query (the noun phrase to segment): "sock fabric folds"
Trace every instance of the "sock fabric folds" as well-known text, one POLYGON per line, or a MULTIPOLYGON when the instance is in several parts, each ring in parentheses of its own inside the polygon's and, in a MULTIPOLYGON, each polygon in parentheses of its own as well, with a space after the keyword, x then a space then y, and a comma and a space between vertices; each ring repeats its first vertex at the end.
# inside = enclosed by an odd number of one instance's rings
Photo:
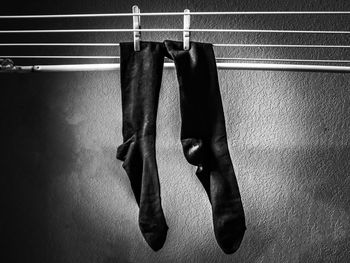
POLYGON ((159 250, 163 245, 165 241, 168 228, 166 223, 161 205, 160 188, 155 153, 156 123, 156 119, 159 95, 160 90, 164 57, 162 43, 141 43, 141 51, 135 53, 133 43, 120 43, 121 60, 120 64, 123 124, 123 133, 124 143, 118 147, 117 154, 118 159, 124 161, 123 166, 127 173, 131 183, 131 186, 140 209, 139 214, 139 226, 146 241, 154 250, 159 250))
POLYGON ((234 253, 239 247, 246 229, 244 212, 237 182, 228 148, 224 116, 218 80, 215 56, 211 44, 191 42, 190 50, 183 50, 183 42, 167 40, 163 43, 149 42, 141 42, 141 51, 134 52, 133 43, 121 43, 121 78, 124 143, 118 147, 117 158, 125 162, 123 166, 127 173, 136 199, 140 207, 139 222, 140 228, 147 243, 155 250, 161 249, 165 241, 168 227, 167 227, 161 205, 159 181, 155 156, 156 120, 156 115, 162 75, 164 56, 174 60, 180 91, 180 104, 182 124, 181 129, 181 142, 186 160, 191 164, 197 166, 196 174, 208 195, 212 208, 213 223, 216 240, 223 251, 228 254, 234 253))

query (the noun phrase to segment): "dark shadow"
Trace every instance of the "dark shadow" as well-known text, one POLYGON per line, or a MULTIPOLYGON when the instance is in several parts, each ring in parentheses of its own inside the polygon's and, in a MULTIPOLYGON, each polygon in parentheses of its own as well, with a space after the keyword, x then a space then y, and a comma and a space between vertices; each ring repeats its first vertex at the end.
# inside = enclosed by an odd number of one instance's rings
POLYGON ((51 257, 53 252, 50 248, 50 231, 47 227, 47 199, 48 195, 47 186, 52 179, 62 173, 71 169, 74 160, 73 156, 74 138, 72 132, 60 115, 54 112, 53 107, 50 107, 50 100, 64 91, 54 90, 56 85, 49 85, 56 81, 58 76, 47 75, 47 81, 41 81, 40 75, 3 74, 0 76, 1 82, 1 116, 3 140, 5 147, 3 151, 5 167, 2 172, 2 182, 3 206, 5 211, 2 226, 4 233, 0 234, 3 244, 6 249, 6 262, 54 262, 51 257))
MULTIPOLYGON (((94 222, 84 210, 90 211, 103 212, 99 207, 85 206, 80 200, 75 204, 69 204, 70 198, 64 199, 65 192, 64 185, 71 185, 72 178, 80 158, 88 159, 92 155, 77 152, 76 137, 72 126, 67 122, 64 108, 71 96, 80 96, 82 91, 70 84, 76 83, 82 73, 73 73, 65 74, 61 73, 29 74, 0 74, 1 89, 0 104, 1 109, 2 137, 4 143, 1 178, 1 200, 3 215, 1 219, 1 245, 5 252, 2 256, 4 262, 15 263, 20 262, 37 263, 90 262, 86 255, 93 255, 97 250, 102 258, 107 258, 105 262, 126 262, 128 242, 109 229, 103 219, 109 215, 101 214, 102 220, 94 222), (72 220, 72 215, 67 214, 73 208, 78 215, 72 220), (71 240, 64 240, 68 237, 76 238, 71 240)), ((115 158, 116 150, 108 149, 102 160, 111 166, 110 179, 129 187, 129 183, 120 163, 115 158)), ((77 178, 79 184, 86 182, 86 178, 77 178)), ((76 185, 72 185, 72 190, 77 190, 76 185)))

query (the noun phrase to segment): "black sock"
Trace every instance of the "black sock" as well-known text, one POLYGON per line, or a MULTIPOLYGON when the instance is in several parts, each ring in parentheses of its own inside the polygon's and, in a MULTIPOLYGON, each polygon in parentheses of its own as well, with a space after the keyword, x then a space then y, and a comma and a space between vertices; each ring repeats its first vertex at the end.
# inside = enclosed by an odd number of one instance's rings
POLYGON ((180 88, 180 102, 182 123, 181 132, 181 140, 185 156, 188 162, 198 167, 196 174, 206 191, 212 206, 214 231, 217 242, 224 252, 228 254, 234 253, 239 247, 243 238, 246 227, 244 213, 238 186, 228 148, 224 116, 219 86, 214 52, 211 44, 191 42, 190 51, 183 50, 183 42, 165 41, 165 47, 168 53, 168 57, 174 60, 180 88))
POLYGON ((164 58, 164 47, 163 43, 148 42, 142 42, 140 51, 134 52, 134 43, 120 43, 121 67, 120 66, 121 82, 123 125, 123 135, 124 143, 118 147, 117 158, 124 161, 123 166, 129 177, 135 197, 140 209, 139 214, 139 226, 144 237, 153 250, 159 250, 164 244, 166 238, 168 227, 166 223, 161 205, 160 188, 155 153, 156 123, 156 119, 160 87, 161 83, 164 58))

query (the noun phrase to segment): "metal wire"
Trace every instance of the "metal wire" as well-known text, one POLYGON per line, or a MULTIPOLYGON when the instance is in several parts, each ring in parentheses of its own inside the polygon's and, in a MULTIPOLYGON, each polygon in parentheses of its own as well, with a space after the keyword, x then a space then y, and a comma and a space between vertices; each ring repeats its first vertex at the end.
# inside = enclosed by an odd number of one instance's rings
MULTIPOLYGON (((11 33, 86 33, 86 32, 90 33, 103 32, 107 33, 114 32, 112 33, 119 32, 139 32, 137 31, 144 32, 183 32, 185 29, 159 29, 153 28, 155 29, 65 29, 33 30, 1 30, 0 33, 4 34, 11 33)), ((312 31, 304 30, 270 30, 242 29, 186 29, 186 31, 195 32, 210 32, 233 33, 281 33, 304 34, 350 34, 350 31, 320 31, 310 30, 312 31)))
POLYGON ((0 55, 0 57, 5 58, 13 58, 32 59, 118 59, 121 57, 119 56, 66 56, 56 55, 58 56, 52 55, 54 56, 49 55, 45 56, 47 55, 40 56, 42 55, 35 56, 37 55, 31 56, 23 55, 7 55, 9 56, 3 55, 5 56, 0 55))
MULTIPOLYGON (((260 61, 283 62, 302 62, 307 63, 305 62, 322 63, 350 63, 350 60, 335 60, 313 59, 295 59, 281 58, 283 59, 275 58, 248 58, 236 57, 238 58, 230 57, 219 57, 215 59, 218 61, 232 60, 249 61, 260 61)), ((55 56, 48 56, 42 55, 44 56, 38 55, 39 56, 15 55, 0 55, 0 57, 5 58, 11 58, 34 59, 120 59, 120 56, 67 56, 63 56, 59 55, 55 56)))
POLYGON ((0 46, 119 46, 119 43, 0 43, 0 46))
POLYGON ((283 62, 303 62, 326 63, 350 63, 350 60, 333 60, 315 59, 290 59, 266 58, 217 58, 215 59, 219 61, 222 60, 234 60, 253 61, 264 61, 283 62))
MULTIPOLYGON (((350 48, 350 45, 302 45, 294 44, 296 45, 290 44, 213 44, 214 47, 262 47, 295 48, 350 48)), ((119 43, 0 43, 0 46, 108 46, 115 47, 119 46, 119 43)))
MULTIPOLYGON (((334 72, 350 72, 350 66, 317 65, 307 65, 291 64, 251 63, 217 63, 217 68, 220 69, 250 70, 269 70, 292 71, 311 71, 334 72)), ((57 65, 45 65, 23 66, 16 66, 12 69, 8 70, 0 70, 0 72, 33 72, 66 72, 89 71, 101 71, 120 70, 120 63, 112 63, 110 64, 79 64, 57 65)), ((174 68, 174 63, 164 63, 164 68, 174 68)))
POLYGON ((310 45, 300 44, 302 45, 296 44, 213 44, 213 46, 218 47, 265 47, 292 48, 350 48, 350 46, 348 45, 310 45))
MULTIPOLYGON (((136 14, 139 16, 175 16, 177 15, 182 16, 186 14, 195 15, 337 15, 350 14, 350 11, 234 11, 230 12, 191 12, 187 13, 181 12, 148 12, 136 14)), ((49 14, 41 15, 1 15, 0 19, 29 19, 38 18, 64 18, 99 17, 117 17, 134 16, 133 13, 102 13, 98 14, 57 14, 47 15, 49 14)))

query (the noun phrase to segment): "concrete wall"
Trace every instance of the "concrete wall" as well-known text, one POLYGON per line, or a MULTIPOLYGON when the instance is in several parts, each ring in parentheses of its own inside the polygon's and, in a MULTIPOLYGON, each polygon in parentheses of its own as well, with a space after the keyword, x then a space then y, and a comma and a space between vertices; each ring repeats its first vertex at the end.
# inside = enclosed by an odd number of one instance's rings
MULTIPOLYGON (((163 207, 169 228, 167 240, 162 250, 154 253, 143 240, 137 224, 138 209, 126 174, 115 157, 117 147, 121 142, 121 97, 118 71, 112 72, 1 74, 1 108, 5 171, 2 175, 2 206, 5 213, 1 220, 1 238, 8 258, 5 262, 82 262, 86 263, 141 262, 350 262, 350 175, 350 101, 350 74, 298 72, 220 70, 219 75, 230 150, 241 192, 247 220, 247 231, 240 249, 233 255, 225 255, 217 245, 213 233, 210 204, 203 189, 194 174, 196 168, 187 163, 182 153, 179 137, 180 123, 178 87, 174 70, 164 70, 157 126, 157 158, 160 176, 163 207)), ((23 1, 19 10, 17 1, 0 8, 2 14, 120 12, 129 12, 136 2, 143 11, 181 11, 186 8, 196 11, 257 10, 350 10, 349 1, 300 1, 254 0, 238 1, 138 1, 55 1, 23 1)), ((251 28, 349 30, 349 16, 275 16, 199 17, 193 18, 193 28, 251 28)), ((222 34, 193 34, 193 40, 217 43, 318 43, 348 44, 348 37, 343 35, 326 35, 222 34)), ((345 49, 301 49, 215 48, 217 56, 230 56, 350 59, 350 53, 345 49)), ((26 21, 22 26, 14 21, 2 21, 0 28, 93 28, 110 27, 131 28, 131 18, 67 19, 26 21)), ((122 34, 70 34, 15 36, 2 36, 1 41, 119 42, 132 40, 132 33, 122 34)), ((118 48, 47 48, 9 49, 1 48, 1 53, 24 54, 55 54, 118 55, 118 48)), ((144 28, 160 27, 177 28, 182 26, 182 17, 142 18, 144 28)), ((181 33, 144 33, 144 40, 182 39, 181 33)), ((17 64, 59 63, 55 61, 16 60, 17 64)))

